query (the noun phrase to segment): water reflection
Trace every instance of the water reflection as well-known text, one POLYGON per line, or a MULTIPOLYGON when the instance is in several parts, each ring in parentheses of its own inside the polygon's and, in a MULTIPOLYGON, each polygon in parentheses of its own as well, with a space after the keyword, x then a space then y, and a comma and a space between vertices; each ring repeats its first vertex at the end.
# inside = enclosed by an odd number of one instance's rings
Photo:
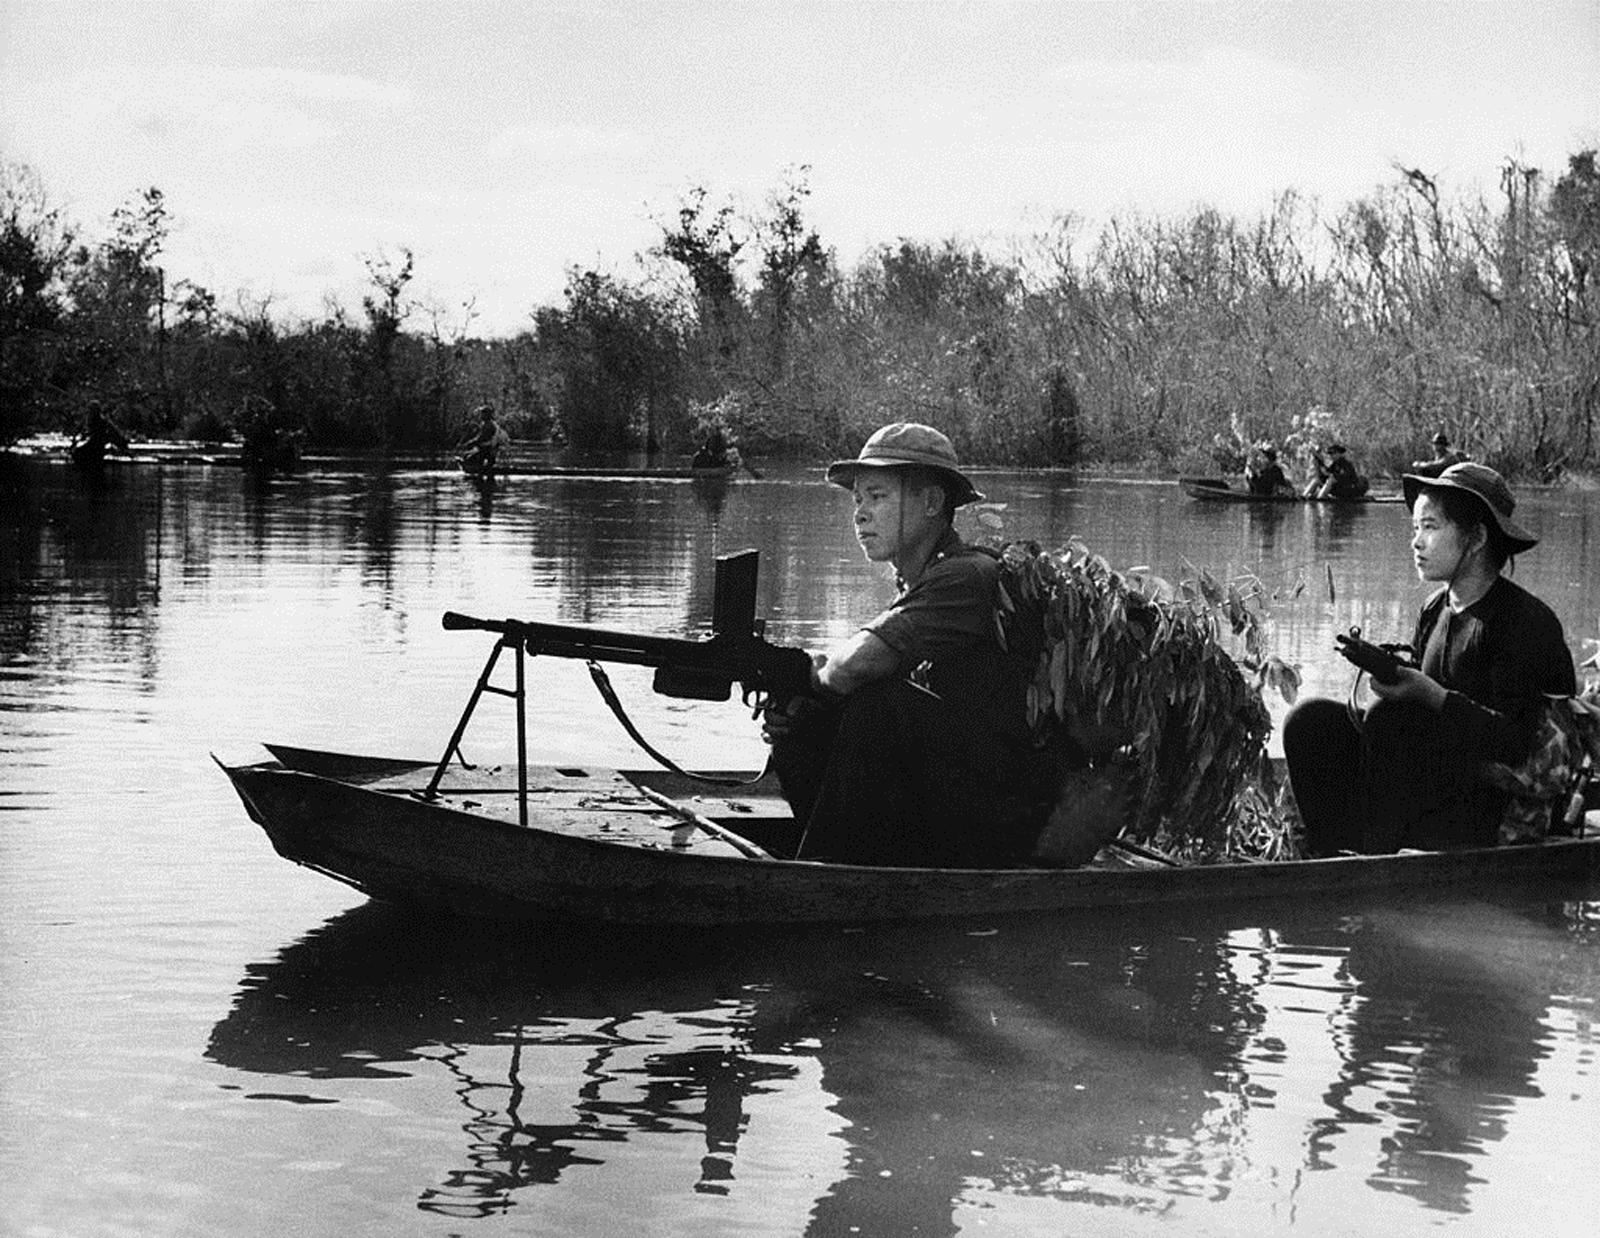
POLYGON ((7 513, 0 523, 0 591, 7 601, 0 608, 0 660, 30 659, 64 670, 76 663, 135 665, 153 669, 155 614, 159 587, 159 508, 151 499, 159 492, 160 474, 137 485, 119 469, 86 473, 63 465, 53 468, 55 484, 44 490, 35 485, 40 466, 29 461, 0 456, 0 506, 7 513))
POLYGON ((1469 1212, 1478 1160, 1501 1137, 1516 1101, 1540 1095, 1536 1070, 1557 1041, 1548 1012, 1569 981, 1551 949, 1596 917, 1592 903, 1532 914, 1485 905, 1368 910, 1333 930, 1279 909, 1269 934, 1210 916, 1152 929, 1147 921, 1115 915, 1003 924, 990 930, 930 929, 776 936, 734 944, 714 934, 634 935, 580 943, 450 921, 423 922, 372 903, 338 917, 250 972, 206 1049, 211 1060, 244 1072, 309 1080, 396 1080, 443 1070, 459 1103, 458 1163, 416 1189, 417 1208, 457 1216, 484 1216, 538 1204, 530 1191, 559 1186, 577 1165, 617 1193, 638 1163, 628 1144, 648 1143, 657 1191, 738 1195, 749 1204, 804 1180, 805 1233, 957 1233, 959 1211, 979 1198, 1031 1197, 1163 1215, 1182 1198, 1220 1200, 1261 1181, 1335 1170, 1439 1212, 1469 1212), (1282 1063, 1314 1057, 1284 1035, 1285 1019, 1315 993, 1335 1051, 1314 1102, 1297 1109, 1282 1063), (1302 964, 1320 957, 1325 983, 1308 986, 1302 964))
POLYGON ((370 904, 341 916, 252 971, 206 1050, 211 1059, 243 1071, 317 1079, 404 1077, 436 1062, 457 1082, 462 1138, 460 1165, 417 1193, 421 1209, 481 1215, 510 1208, 528 1187, 555 1184, 573 1165, 605 1165, 608 1145, 655 1134, 679 1137, 671 1154, 681 1189, 718 1192, 745 1176, 761 1191, 793 1160, 830 1169, 809 1188, 810 1233, 949 1233, 956 1204, 975 1189, 1161 1210, 1167 1195, 1215 1192, 1230 1176, 1230 1127, 1247 1112, 1238 1061, 1261 1017, 1253 992, 1226 964, 1230 951, 1221 937, 1148 933, 1120 919, 1008 926, 978 935, 943 928, 772 939, 733 947, 711 935, 635 938, 563 947, 450 923, 426 924, 370 904), (804 1138, 813 1145, 788 1148, 781 1166, 743 1148, 804 1138))
POLYGON ((729 490, 730 480, 727 476, 706 476, 692 478, 690 484, 694 501, 713 526, 718 522, 726 505, 729 490))
POLYGON ((1502 1139, 1516 1099, 1538 1097, 1537 1064, 1551 1054, 1553 1036, 1547 1018, 1554 994, 1560 993, 1559 968, 1550 966, 1573 923, 1563 910, 1539 917, 1485 903, 1382 912, 1363 919, 1349 932, 1345 966, 1351 994, 1333 1025, 1344 1064, 1323 1097, 1330 1114, 1313 1123, 1312 1168, 1329 1168, 1346 1154, 1354 1126, 1379 1124, 1384 1131, 1367 1181, 1375 1189, 1409 1194, 1432 1210, 1463 1214, 1471 1211, 1471 1188, 1484 1180, 1474 1169, 1489 1145, 1502 1139))
POLYGON ((1293 504, 1262 504, 1258 505, 1247 505, 1246 512, 1255 561, 1264 564, 1276 564, 1279 559, 1279 534, 1292 514, 1298 516, 1302 514, 1293 504))

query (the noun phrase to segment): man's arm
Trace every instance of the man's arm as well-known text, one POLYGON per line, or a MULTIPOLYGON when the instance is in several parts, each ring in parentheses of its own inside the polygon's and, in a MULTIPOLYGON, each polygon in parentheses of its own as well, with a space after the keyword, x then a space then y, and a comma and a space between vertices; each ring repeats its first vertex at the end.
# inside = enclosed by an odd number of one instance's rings
POLYGON ((841 644, 825 653, 813 653, 813 681, 818 693, 813 697, 797 696, 770 706, 763 714, 762 732, 769 743, 791 735, 798 719, 818 706, 818 697, 843 698, 875 681, 891 676, 900 664, 900 658, 889 644, 868 630, 860 630, 841 644))
POLYGON ((817 682, 824 691, 839 696, 846 696, 871 683, 892 675, 900 664, 900 657, 888 643, 871 631, 861 630, 830 652, 817 669, 817 682))

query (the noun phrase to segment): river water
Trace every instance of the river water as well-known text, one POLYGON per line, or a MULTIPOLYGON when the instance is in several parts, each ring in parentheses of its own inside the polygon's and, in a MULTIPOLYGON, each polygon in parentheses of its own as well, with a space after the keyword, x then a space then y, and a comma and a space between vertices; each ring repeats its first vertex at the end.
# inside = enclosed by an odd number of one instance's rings
MULTIPOLYGON (((274 855, 208 754, 245 755, 258 740, 424 758, 440 752, 490 646, 484 635, 441 631, 444 608, 677 634, 704 630, 714 555, 752 545, 762 551, 761 608, 777 641, 810 644, 844 635, 890 596, 890 584, 854 550, 844 496, 800 469, 711 488, 680 482, 524 478, 485 494, 447 473, 322 472, 260 486, 223 467, 123 465, 92 487, 64 466, 0 458, 0 1233, 22 1235, 654 1235, 1237 1234, 1588 1233, 1600 1211, 1600 886, 1449 900, 1244 905, 930 927, 767 934, 518 930, 424 918, 383 907, 274 855)), ((1321 693, 1349 687, 1330 635, 1354 622, 1381 639, 1405 636, 1424 589, 1409 572, 1404 508, 1255 510, 1187 501, 1174 486, 994 472, 980 475, 1007 533, 1057 544, 1074 534, 1118 565, 1256 573, 1273 596, 1272 645, 1321 693)), ((1600 616, 1600 496, 1554 490, 1526 498, 1523 512, 1546 542, 1518 565, 1518 578, 1558 608, 1580 658, 1600 616)), ((764 752, 744 709, 652 698, 646 672, 618 666, 612 677, 647 737, 685 762, 756 766, 764 752)), ((533 662, 532 750, 539 760, 639 761, 577 663, 533 662)), ((465 742, 474 760, 514 754, 509 706, 489 700, 465 742)))

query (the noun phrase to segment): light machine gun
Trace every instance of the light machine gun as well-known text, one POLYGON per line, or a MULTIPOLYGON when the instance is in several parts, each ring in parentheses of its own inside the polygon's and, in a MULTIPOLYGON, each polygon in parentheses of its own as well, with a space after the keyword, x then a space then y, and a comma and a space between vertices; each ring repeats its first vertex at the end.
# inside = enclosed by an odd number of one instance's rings
MULTIPOLYGON (((525 653, 590 661, 592 674, 603 661, 654 667, 653 690, 665 696, 698 700, 728 700, 734 683, 740 684, 745 703, 783 702, 811 689, 812 658, 802 649, 772 645, 764 638, 764 621, 754 617, 759 551, 748 550, 717 557, 715 572, 711 636, 700 640, 627 633, 537 621, 480 619, 448 610, 441 618, 445 630, 472 630, 494 632, 500 636, 425 794, 432 797, 452 756, 460 756, 460 741, 480 697, 486 692, 513 697, 517 705, 519 791, 525 814, 526 796, 525 653), (500 651, 509 648, 516 654, 516 689, 492 687, 490 679, 500 651)), ((601 672, 595 674, 596 682, 623 724, 644 748, 670 768, 674 767, 646 744, 623 715, 601 672)))
POLYGON ((626 633, 536 621, 479 619, 447 610, 441 619, 444 629, 494 631, 531 654, 655 667, 652 689, 662 695, 685 699, 728 700, 734 683, 740 683, 747 702, 759 695, 780 700, 805 692, 810 685, 811 659, 804 650, 772 645, 764 639, 765 621, 754 617, 759 551, 747 550, 716 559, 711 633, 708 639, 698 640, 626 633))

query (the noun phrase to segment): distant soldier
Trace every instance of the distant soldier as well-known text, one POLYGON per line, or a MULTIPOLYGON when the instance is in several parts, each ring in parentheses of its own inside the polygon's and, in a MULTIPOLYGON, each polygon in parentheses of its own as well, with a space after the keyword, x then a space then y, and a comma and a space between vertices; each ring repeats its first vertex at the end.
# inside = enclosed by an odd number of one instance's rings
POLYGON ((1413 461, 1410 467, 1410 472, 1415 475, 1431 477, 1437 477, 1454 464, 1466 462, 1470 459, 1465 453, 1451 448, 1449 438, 1441 428, 1431 437, 1435 453, 1433 459, 1413 461))
POLYGON ((1306 452, 1307 464, 1311 473, 1301 493, 1306 498, 1316 498, 1330 477, 1330 468, 1329 461, 1320 447, 1313 443, 1309 445, 1306 452))
POLYGON ((731 454, 733 450, 725 432, 720 425, 712 425, 704 439, 694 454, 691 463, 692 468, 698 470, 718 470, 728 468, 733 461, 731 454))
POLYGON ((509 436, 496 420, 492 405, 485 403, 476 410, 479 417, 478 425, 461 444, 463 451, 459 461, 463 470, 471 475, 493 477, 500 449, 509 443, 509 436))
POLYGON ((1280 493, 1293 494, 1293 488, 1278 460, 1278 452, 1274 445, 1263 442, 1246 465, 1245 478, 1251 495, 1270 496, 1280 493))
POLYGON ((1328 459, 1326 465, 1326 475, 1317 491, 1316 498, 1357 498, 1365 495, 1369 487, 1368 479, 1359 473, 1347 454, 1346 449, 1342 444, 1334 443, 1328 447, 1328 459))
POLYGON ((73 440, 70 450, 73 461, 81 467, 96 468, 103 463, 107 451, 113 449, 123 454, 129 454, 129 443, 123 431, 105 412, 97 399, 88 405, 84 432, 73 440))

